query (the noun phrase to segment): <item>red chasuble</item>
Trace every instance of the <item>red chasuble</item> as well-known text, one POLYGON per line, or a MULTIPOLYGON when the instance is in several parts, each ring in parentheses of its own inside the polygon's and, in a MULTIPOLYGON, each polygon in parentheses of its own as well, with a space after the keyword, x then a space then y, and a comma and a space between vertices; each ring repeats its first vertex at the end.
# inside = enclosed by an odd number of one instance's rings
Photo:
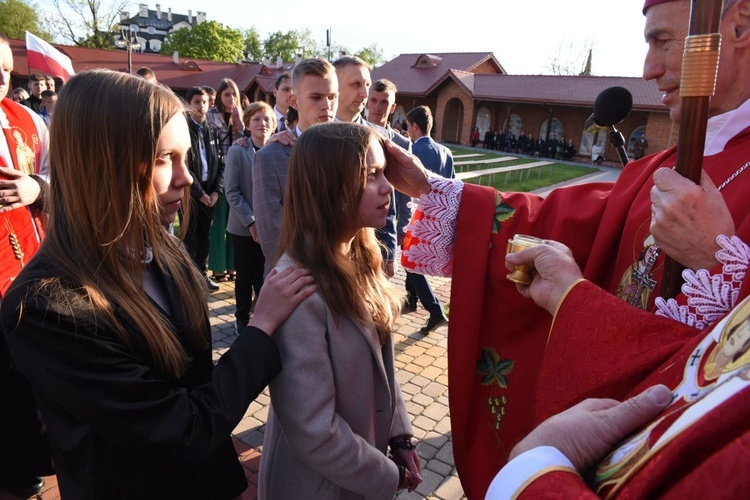
MULTIPOLYGON (((666 151, 628 164, 615 184, 595 183, 554 190, 546 199, 523 193, 499 193, 487 187, 465 185, 458 217, 453 262, 450 323, 448 336, 450 405, 455 461, 467 497, 482 499, 494 475, 505 464, 512 447, 538 424, 540 418, 595 392, 585 390, 612 370, 596 350, 616 349, 607 356, 627 359, 612 387, 625 392, 634 385, 633 380, 659 365, 680 346, 680 337, 655 335, 647 341, 649 355, 643 355, 644 345, 600 344, 558 361, 552 376, 561 383, 552 386, 538 382, 551 322, 549 314, 521 296, 507 277, 504 261, 507 241, 518 233, 560 241, 570 247, 586 279, 614 295, 619 289, 636 297, 646 310, 653 311, 653 301, 660 291, 664 255, 660 255, 646 270, 637 263, 644 260, 644 244, 649 234, 652 176, 657 168, 675 166, 675 148, 666 151), (647 279, 639 283, 630 279, 634 270, 641 270, 647 279), (657 282, 650 292, 650 281, 657 282)), ((718 187, 750 160, 750 127, 731 140, 723 152, 704 159, 704 168, 718 187)), ((750 203, 746 200, 750 176, 748 168, 721 191, 732 213, 739 238, 750 242, 750 203)), ((594 328, 616 340, 624 327, 605 305, 581 304, 581 322, 574 327, 581 333, 594 328)))
MULTIPOLYGON (((42 234, 41 223, 29 207, 22 207, 0 215, 0 298, 39 247, 42 234)), ((0 166, 13 168, 28 174, 36 174, 40 165, 41 143, 36 124, 27 110, 22 106, 7 98, 0 101, 0 105, 8 120, 10 127, 3 130, 4 139, 8 144, 14 165, 7 166, 0 157, 0 166)))
MULTIPOLYGON (((591 382, 589 389, 596 398, 598 392, 611 393, 610 384, 621 385, 619 399, 632 396, 655 384, 663 383, 675 391, 673 403, 642 429, 625 439, 597 467, 585 474, 586 482, 576 474, 560 471, 550 471, 537 476, 525 486, 519 498, 546 498, 551 491, 559 498, 742 498, 750 491, 750 477, 747 473, 750 462, 750 317, 750 301, 741 302, 712 332, 691 333, 689 328, 674 322, 663 324, 658 321, 646 321, 624 304, 611 304, 616 316, 632 327, 617 344, 625 345, 628 340, 639 341, 643 337, 642 353, 660 333, 666 337, 665 350, 683 344, 672 356, 665 357, 663 362, 650 368, 650 373, 632 378, 629 394, 622 392, 622 370, 633 358, 612 356, 614 349, 603 349, 603 358, 593 361, 591 368, 604 374, 600 380, 591 382), (601 370, 607 363, 611 363, 613 370, 601 370)), ((573 357, 583 345, 606 340, 606 335, 593 332, 570 339, 556 339, 562 331, 569 332, 579 323, 570 312, 582 309, 584 303, 602 300, 594 285, 584 283, 573 288, 558 312, 543 365, 547 365, 548 357, 573 357)), ((555 368, 545 366, 539 382, 549 384, 551 392, 565 385, 554 376, 555 368)), ((739 298, 749 296, 750 280, 746 280, 739 298)), ((660 355, 647 353, 650 363, 660 355)), ((601 320, 594 319, 593 324, 601 324, 601 320)))

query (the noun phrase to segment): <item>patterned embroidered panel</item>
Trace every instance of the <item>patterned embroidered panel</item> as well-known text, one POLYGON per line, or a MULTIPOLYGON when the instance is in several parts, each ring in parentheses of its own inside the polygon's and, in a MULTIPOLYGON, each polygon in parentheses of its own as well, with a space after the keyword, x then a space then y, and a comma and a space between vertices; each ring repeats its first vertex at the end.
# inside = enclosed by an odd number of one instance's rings
POLYGON ((667 317, 699 329, 704 329, 732 309, 736 304, 740 289, 750 262, 750 248, 736 236, 728 237, 721 235, 717 237, 717 242, 721 248, 716 254, 716 258, 722 265, 722 274, 711 275, 708 270, 702 269, 697 271, 687 270, 683 271, 684 284, 681 290, 687 298, 687 305, 681 305, 674 298, 666 301, 662 298, 657 298, 655 302, 657 309, 656 314, 667 317))
POLYGON ((411 232, 418 242, 404 250, 404 255, 411 261, 417 263, 414 271, 423 274, 438 276, 451 276, 453 264, 453 248, 455 231, 463 186, 463 182, 439 177, 428 177, 432 190, 418 200, 417 208, 422 212, 422 217, 415 217, 405 230, 411 232))

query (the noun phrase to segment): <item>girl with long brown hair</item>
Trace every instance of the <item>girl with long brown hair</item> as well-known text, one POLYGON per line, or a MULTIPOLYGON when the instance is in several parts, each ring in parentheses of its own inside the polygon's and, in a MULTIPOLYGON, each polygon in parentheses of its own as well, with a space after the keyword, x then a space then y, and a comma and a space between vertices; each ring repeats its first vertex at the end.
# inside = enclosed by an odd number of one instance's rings
MULTIPOLYGON (((232 79, 224 78, 218 86, 215 103, 215 107, 209 110, 206 116, 206 121, 215 131, 219 140, 222 155, 225 159, 229 149, 234 141, 244 136, 245 126, 242 119, 243 113, 242 97, 236 84, 232 79)), ((208 269, 213 271, 212 277, 217 281, 224 282, 234 277, 234 256, 232 236, 226 232, 229 210, 228 203, 223 191, 214 206, 214 216, 210 234, 210 245, 208 263, 208 269)))
POLYGON ((299 302, 312 292, 311 279, 301 268, 275 275, 264 289, 251 324, 213 367, 205 283, 181 246, 165 229, 189 194, 190 178, 185 162, 190 140, 183 105, 168 89, 129 75, 100 70, 79 73, 62 89, 52 124, 49 226, 42 247, 11 286, 2 304, 1 323, 15 362, 33 386, 41 414, 47 424, 62 498, 233 498, 247 487, 229 435, 247 407, 280 368, 277 349, 268 336, 299 302))
POLYGON ((413 489, 421 482, 418 457, 411 442, 412 433, 409 417, 394 372, 394 348, 391 330, 403 298, 382 272, 382 258, 373 230, 384 226, 393 189, 383 174, 386 166, 382 140, 370 129, 356 124, 339 122, 312 126, 299 137, 291 154, 279 247, 277 270, 300 264, 309 268, 320 290, 300 304, 275 335, 285 369, 270 385, 271 401, 260 472, 259 491, 260 499, 316 498, 345 499, 391 499, 399 488, 413 489), (387 456, 389 446, 392 459, 387 456))

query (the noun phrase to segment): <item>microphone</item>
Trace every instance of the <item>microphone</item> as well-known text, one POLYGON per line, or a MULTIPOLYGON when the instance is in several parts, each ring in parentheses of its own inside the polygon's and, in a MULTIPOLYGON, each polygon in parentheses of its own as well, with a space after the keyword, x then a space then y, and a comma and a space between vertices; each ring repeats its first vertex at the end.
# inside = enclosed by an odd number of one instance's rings
POLYGON ((622 165, 625 166, 629 161, 625 147, 625 141, 623 135, 614 127, 627 117, 632 108, 632 94, 625 87, 615 86, 603 90, 597 97, 594 103, 593 113, 587 122, 593 119, 596 124, 602 127, 606 127, 610 129, 610 142, 617 152, 622 165))
POLYGON ((599 93, 594 103, 593 114, 595 120, 598 125, 607 127, 618 124, 624 120, 628 115, 632 108, 632 94, 624 87, 615 86, 606 89, 599 93))

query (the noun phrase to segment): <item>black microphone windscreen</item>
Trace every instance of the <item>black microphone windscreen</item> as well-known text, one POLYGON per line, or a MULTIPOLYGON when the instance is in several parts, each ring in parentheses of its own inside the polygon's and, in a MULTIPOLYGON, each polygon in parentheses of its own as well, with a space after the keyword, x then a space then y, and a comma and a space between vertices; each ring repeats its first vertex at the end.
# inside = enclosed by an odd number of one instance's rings
POLYGON ((615 86, 606 89, 599 93, 595 101, 593 111, 594 118, 597 124, 601 126, 609 126, 617 124, 624 120, 632 109, 632 95, 626 88, 615 86))

